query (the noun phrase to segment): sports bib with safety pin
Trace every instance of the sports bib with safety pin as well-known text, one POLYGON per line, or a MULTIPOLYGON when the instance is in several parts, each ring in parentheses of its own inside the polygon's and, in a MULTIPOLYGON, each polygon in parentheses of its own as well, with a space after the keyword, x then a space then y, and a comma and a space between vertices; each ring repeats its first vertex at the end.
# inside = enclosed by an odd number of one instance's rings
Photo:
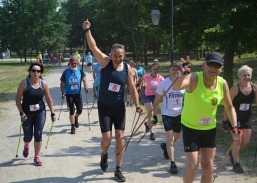
POLYGON ((110 83, 108 89, 110 91, 115 92, 119 92, 121 87, 122 86, 114 83, 110 83))
POLYGON ((242 111, 248 111, 250 108, 250 104, 240 104, 239 110, 242 111))
POLYGON ((199 125, 207 126, 208 125, 211 123, 212 119, 211 117, 209 118, 205 118, 201 117, 198 122, 199 125))
POLYGON ((173 105, 177 105, 182 104, 183 99, 181 98, 172 98, 171 103, 173 105))
POLYGON ((152 94, 153 93, 155 93, 158 86, 158 82, 156 81, 151 81, 150 86, 152 94))
POLYGON ((33 104, 35 105, 30 105, 30 111, 38 111, 40 108, 39 104, 33 104))
POLYGON ((75 90, 78 89, 78 85, 71 85, 71 90, 75 90))

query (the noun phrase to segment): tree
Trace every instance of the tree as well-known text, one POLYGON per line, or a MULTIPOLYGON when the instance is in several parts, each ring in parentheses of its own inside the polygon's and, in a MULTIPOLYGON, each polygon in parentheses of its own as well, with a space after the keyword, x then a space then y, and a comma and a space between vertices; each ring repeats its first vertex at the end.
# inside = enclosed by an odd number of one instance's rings
POLYGON ((3 3, 3 18, 1 24, 0 32, 5 33, 2 39, 2 44, 4 48, 8 47, 22 57, 24 57, 26 63, 27 57, 27 53, 33 49, 40 50, 45 50, 54 51, 65 44, 66 40, 66 36, 69 30, 69 26, 64 23, 65 14, 61 11, 56 11, 59 4, 58 0, 43 0, 45 1, 37 0, 4 0, 3 3))
POLYGON ((252 0, 241 1, 237 0, 230 0, 224 1, 220 0, 212 1, 195 1, 185 0, 183 1, 179 1, 176 7, 176 23, 180 32, 180 43, 185 45, 189 48, 197 49, 204 44, 205 48, 209 51, 215 50, 224 53, 224 77, 231 87, 233 83, 233 59, 235 54, 240 54, 244 52, 252 52, 256 50, 257 46, 257 40, 256 36, 257 28, 257 13, 256 15, 257 8, 256 3, 252 0))

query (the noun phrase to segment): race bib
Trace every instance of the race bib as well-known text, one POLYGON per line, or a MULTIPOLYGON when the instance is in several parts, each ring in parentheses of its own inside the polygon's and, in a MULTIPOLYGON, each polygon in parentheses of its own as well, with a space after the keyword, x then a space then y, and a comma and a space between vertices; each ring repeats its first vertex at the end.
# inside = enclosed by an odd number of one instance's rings
POLYGON ((182 98, 172 98, 171 103, 173 105, 183 104, 182 103, 182 98))
POLYGON ((198 122, 199 126, 200 125, 206 126, 210 124, 212 120, 212 118, 200 118, 200 120, 198 122))
POLYGON ((151 81, 150 86, 152 94, 153 93, 155 93, 158 86, 158 82, 156 81, 151 81))
POLYGON ((39 104, 33 104, 35 105, 30 105, 30 111, 38 111, 40 108, 39 104))
POLYGON ((75 90, 78 89, 78 85, 71 85, 71 90, 75 90))
POLYGON ((121 85, 116 84, 114 83, 110 83, 108 89, 110 91, 115 92, 119 92, 120 90, 121 85))
POLYGON ((250 108, 250 104, 240 104, 239 110, 242 111, 248 111, 250 108))

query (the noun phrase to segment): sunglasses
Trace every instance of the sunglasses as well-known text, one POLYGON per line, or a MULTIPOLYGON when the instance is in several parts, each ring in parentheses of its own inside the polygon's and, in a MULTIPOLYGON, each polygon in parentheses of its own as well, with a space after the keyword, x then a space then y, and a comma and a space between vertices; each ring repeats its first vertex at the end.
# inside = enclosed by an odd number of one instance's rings
POLYGON ((208 67, 214 67, 215 69, 219 69, 223 66, 219 64, 214 62, 209 62, 211 63, 207 63, 208 67))
POLYGON ((30 70, 34 73, 37 73, 35 72, 40 73, 41 73, 41 70, 30 70))
POLYGON ((73 65, 77 65, 77 63, 70 63, 73 65))

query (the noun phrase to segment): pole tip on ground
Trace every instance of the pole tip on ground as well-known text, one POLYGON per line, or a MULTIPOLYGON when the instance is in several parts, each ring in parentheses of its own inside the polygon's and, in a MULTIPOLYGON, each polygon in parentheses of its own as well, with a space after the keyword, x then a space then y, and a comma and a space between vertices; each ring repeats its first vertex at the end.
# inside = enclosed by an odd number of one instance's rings
POLYGON ((16 155, 16 159, 18 156, 19 155, 16 155))

